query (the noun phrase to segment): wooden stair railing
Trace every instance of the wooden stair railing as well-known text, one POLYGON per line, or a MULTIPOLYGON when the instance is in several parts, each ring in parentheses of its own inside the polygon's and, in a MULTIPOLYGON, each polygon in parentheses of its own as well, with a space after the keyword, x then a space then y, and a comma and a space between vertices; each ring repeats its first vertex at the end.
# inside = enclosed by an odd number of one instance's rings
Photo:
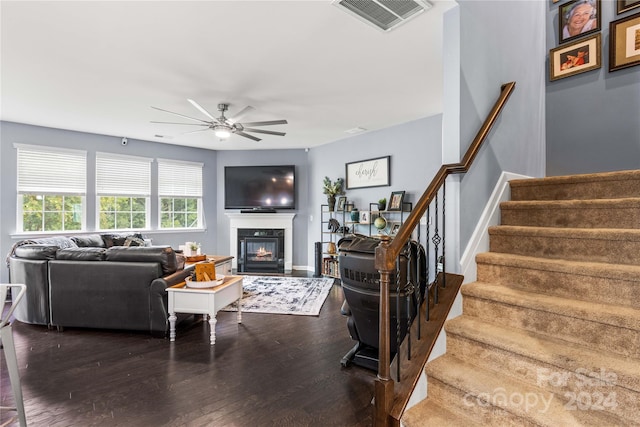
MULTIPOLYGON (((377 378, 375 382, 374 399, 374 425, 382 427, 399 425, 399 421, 408 401, 411 390, 404 392, 404 396, 397 396, 394 387, 395 383, 390 374, 391 370, 390 349, 390 318, 389 295, 390 275, 394 270, 398 256, 411 237, 414 229, 419 226, 421 217, 423 216, 450 174, 458 174, 467 172, 512 92, 515 86, 515 82, 510 82, 501 86, 500 95, 468 149, 460 163, 442 165, 393 239, 384 236, 375 253, 375 265, 380 274, 379 337, 379 358, 377 378), (394 407, 402 410, 395 410, 392 417, 391 412, 394 407)), ((430 355, 421 354, 419 358, 410 360, 412 364, 420 364, 418 375, 430 355)), ((444 322, 442 318, 440 326, 433 337, 425 338, 435 340, 444 322)), ((427 351, 429 353, 434 345, 429 345, 427 351)), ((448 312, 449 306, 444 314, 445 319, 448 312)), ((442 278, 446 277, 446 273, 442 273, 442 278)), ((456 288, 460 286, 462 280, 460 280, 456 288)), ((430 304, 427 296, 426 304, 430 304)))

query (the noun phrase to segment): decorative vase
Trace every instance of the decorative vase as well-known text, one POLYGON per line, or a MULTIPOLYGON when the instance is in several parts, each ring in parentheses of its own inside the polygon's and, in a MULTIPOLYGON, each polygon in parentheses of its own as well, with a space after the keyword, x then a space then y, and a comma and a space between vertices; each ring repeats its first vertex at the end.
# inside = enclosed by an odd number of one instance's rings
POLYGON ((335 254, 336 252, 336 244, 333 242, 329 242, 327 246, 327 252, 330 254, 335 254))
POLYGON ((355 222, 359 222, 360 214, 357 208, 354 208, 351 212, 350 216, 352 221, 355 222))
POLYGON ((335 208, 336 198, 334 195, 330 195, 327 199, 329 212, 330 211, 334 211, 335 208))

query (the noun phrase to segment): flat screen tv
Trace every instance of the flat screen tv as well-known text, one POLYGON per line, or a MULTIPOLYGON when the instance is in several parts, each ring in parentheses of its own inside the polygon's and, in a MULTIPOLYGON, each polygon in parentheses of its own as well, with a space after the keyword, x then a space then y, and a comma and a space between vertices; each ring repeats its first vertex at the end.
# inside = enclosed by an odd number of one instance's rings
POLYGON ((225 192, 225 209, 295 209, 295 165, 275 165, 273 166, 226 166, 224 182, 225 192))

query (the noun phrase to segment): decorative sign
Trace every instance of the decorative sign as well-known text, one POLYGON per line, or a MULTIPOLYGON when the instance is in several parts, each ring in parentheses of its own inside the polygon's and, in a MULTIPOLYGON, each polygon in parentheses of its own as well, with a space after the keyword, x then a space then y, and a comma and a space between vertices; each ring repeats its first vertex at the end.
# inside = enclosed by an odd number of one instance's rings
POLYGON ((346 164, 346 189, 352 189, 369 187, 390 186, 390 156, 377 158, 354 162, 346 164))

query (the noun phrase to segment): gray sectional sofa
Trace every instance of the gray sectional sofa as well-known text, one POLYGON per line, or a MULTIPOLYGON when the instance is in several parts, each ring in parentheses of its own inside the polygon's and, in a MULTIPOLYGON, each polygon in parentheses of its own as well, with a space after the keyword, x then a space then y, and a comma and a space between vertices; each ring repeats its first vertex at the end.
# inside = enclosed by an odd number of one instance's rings
POLYGON ((95 235, 68 237, 50 237, 17 242, 8 257, 8 263, 11 283, 24 283, 27 287, 27 293, 13 314, 19 322, 59 327, 82 327, 146 331, 155 336, 165 336, 168 329, 167 295, 165 289, 182 281, 191 273, 183 268, 174 250, 167 246, 132 246, 143 242, 138 236, 95 235))

